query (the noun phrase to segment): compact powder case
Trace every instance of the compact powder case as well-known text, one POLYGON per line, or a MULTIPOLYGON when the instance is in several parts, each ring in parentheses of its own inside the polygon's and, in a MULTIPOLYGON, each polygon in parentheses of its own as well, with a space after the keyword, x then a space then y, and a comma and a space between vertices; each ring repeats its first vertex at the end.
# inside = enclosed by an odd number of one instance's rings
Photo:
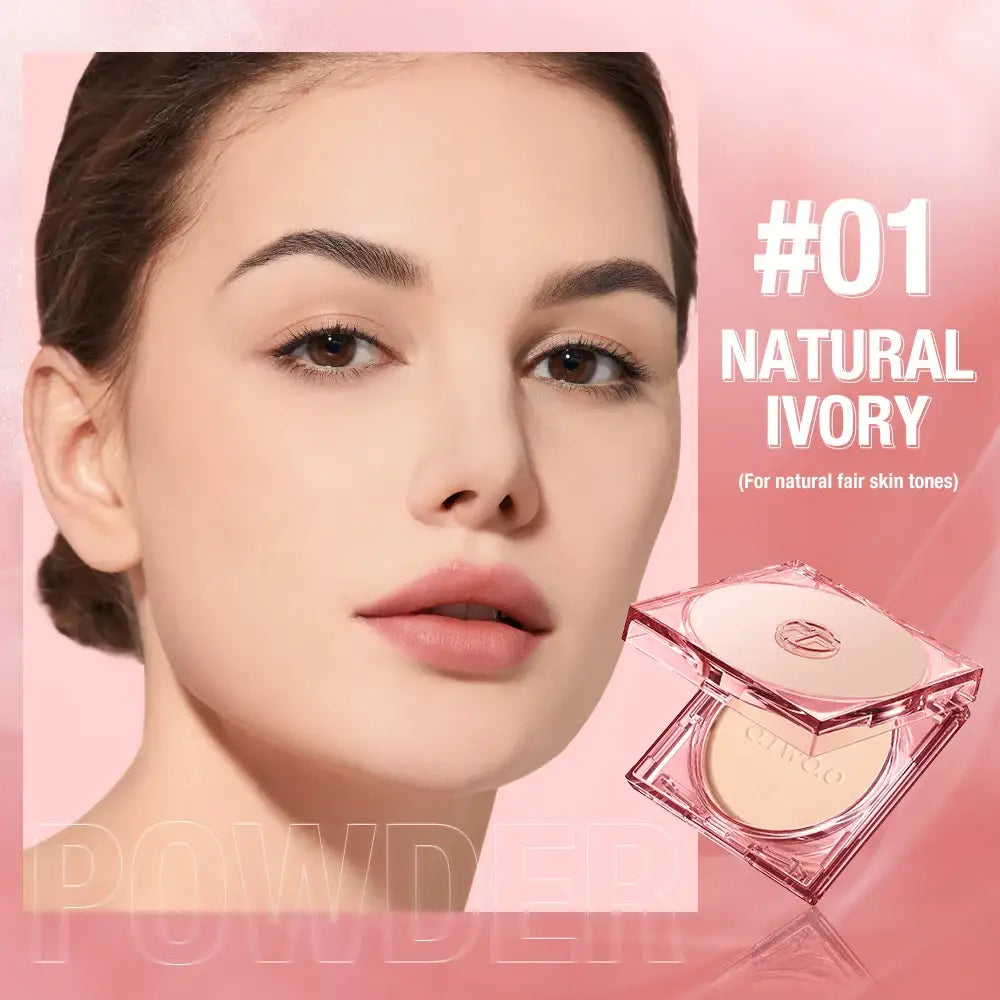
POLYGON ((969 717, 983 668, 797 560, 705 586, 631 604, 622 639, 697 685, 696 693, 629 772, 626 779, 636 789, 813 905, 909 788, 969 717))

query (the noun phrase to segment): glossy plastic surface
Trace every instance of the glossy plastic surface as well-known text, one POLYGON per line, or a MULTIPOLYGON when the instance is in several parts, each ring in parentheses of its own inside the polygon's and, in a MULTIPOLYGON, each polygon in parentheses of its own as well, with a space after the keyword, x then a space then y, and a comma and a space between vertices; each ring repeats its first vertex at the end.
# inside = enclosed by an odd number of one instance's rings
MULTIPOLYGON (((744 704, 773 713, 773 732, 806 754, 817 755, 885 730, 911 724, 922 718, 939 718, 951 714, 956 706, 971 704, 976 697, 983 667, 829 579, 803 562, 790 562, 681 592, 631 604, 622 635, 631 645, 697 685, 704 692, 738 710, 744 704), (760 679, 743 664, 724 661, 692 628, 690 611, 696 599, 719 588, 752 582, 789 584, 799 588, 821 590, 864 605, 905 629, 922 648, 926 656, 926 667, 918 684, 886 695, 839 698, 809 693, 807 679, 795 690, 760 679)), ((804 678, 808 678, 810 659, 807 653, 801 657, 804 678)))

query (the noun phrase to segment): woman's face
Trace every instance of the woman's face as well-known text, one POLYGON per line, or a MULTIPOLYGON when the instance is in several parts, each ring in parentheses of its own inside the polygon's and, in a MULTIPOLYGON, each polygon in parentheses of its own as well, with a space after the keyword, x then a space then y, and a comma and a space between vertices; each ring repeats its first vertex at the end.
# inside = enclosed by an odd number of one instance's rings
POLYGON ((555 275, 618 258, 641 262, 673 286, 665 213, 653 163, 620 113, 591 94, 488 56, 423 58, 362 80, 320 85, 266 112, 255 99, 226 124, 230 135, 206 156, 194 224, 164 257, 149 291, 131 388, 127 434, 131 506, 141 543, 146 627, 186 689, 227 722, 294 753, 355 773, 458 793, 497 786, 540 766, 565 746, 595 707, 620 653, 620 631, 673 491, 678 449, 676 314, 648 274, 618 268, 636 287, 533 302, 555 275), (550 607, 554 627, 516 669, 470 675, 430 668, 354 613, 428 571, 455 561, 513 567, 533 581, 550 607), (380 275, 389 256, 320 237, 226 280, 243 262, 281 236, 324 230, 387 247, 412 261, 380 275), (341 339, 317 337, 277 358, 285 341, 338 324, 341 339), (566 358, 558 349, 581 339, 589 347, 566 358))

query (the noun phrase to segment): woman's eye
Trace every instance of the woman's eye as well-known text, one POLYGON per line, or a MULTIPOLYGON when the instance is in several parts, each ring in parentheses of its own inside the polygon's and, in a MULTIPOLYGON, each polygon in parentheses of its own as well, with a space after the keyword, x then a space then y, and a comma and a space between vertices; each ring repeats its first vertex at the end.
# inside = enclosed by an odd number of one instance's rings
POLYGON ((621 379, 625 373, 624 367, 621 362, 611 355, 600 350, 570 345, 551 352, 541 358, 532 373, 541 377, 574 384, 586 385, 603 384, 621 379))
POLYGON ((288 352, 288 356, 319 367, 330 368, 363 367, 378 360, 379 349, 375 344, 357 334, 343 331, 321 331, 308 336, 298 346, 288 352))

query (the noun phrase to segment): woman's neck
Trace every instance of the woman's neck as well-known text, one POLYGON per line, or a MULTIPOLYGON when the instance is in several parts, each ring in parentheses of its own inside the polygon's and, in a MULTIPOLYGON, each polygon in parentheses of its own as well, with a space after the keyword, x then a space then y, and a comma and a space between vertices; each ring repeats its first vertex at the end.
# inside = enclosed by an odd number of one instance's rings
MULTIPOLYGON (((111 833, 121 852, 121 882, 104 907, 139 910, 309 910, 463 909, 468 896, 495 798, 493 790, 462 796, 392 784, 369 775, 346 773, 269 745, 212 714, 181 686, 168 664, 147 659, 144 737, 134 763, 116 786, 82 821, 111 833)), ((113 862, 114 842, 101 835, 89 846, 96 866, 113 862)))

